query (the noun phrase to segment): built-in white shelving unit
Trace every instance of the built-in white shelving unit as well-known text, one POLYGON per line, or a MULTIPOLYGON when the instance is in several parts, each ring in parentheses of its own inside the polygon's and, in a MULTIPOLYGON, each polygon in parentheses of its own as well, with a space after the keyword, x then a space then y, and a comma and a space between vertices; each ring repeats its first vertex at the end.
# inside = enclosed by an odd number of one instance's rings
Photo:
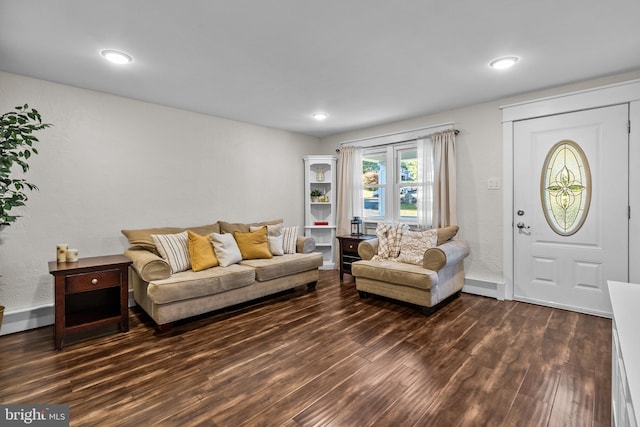
POLYGON ((304 157, 305 179, 305 236, 313 237, 316 243, 316 251, 322 252, 324 261, 322 269, 335 269, 336 233, 336 195, 337 191, 336 182, 336 173, 337 157, 329 155, 310 155, 304 157), (312 197, 311 192, 315 190, 321 194, 316 197, 312 197))

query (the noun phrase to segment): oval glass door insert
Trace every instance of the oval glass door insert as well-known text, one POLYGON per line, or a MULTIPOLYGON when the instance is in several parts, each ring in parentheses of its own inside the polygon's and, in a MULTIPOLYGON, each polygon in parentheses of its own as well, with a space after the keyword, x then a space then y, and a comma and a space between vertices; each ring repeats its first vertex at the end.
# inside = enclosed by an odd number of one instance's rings
POLYGON ((554 145, 547 155, 543 166, 541 178, 541 199, 544 215, 550 227, 559 235, 567 236, 575 234, 583 225, 588 213, 591 199, 591 175, 588 161, 583 151, 578 144, 570 140, 562 140, 554 145))

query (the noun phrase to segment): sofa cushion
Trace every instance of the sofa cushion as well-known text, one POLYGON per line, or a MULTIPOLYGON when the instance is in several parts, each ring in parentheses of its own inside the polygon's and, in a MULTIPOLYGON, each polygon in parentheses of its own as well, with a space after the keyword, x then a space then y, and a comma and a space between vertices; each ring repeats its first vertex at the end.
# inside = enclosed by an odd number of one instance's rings
POLYGON ((269 259, 273 257, 269 249, 267 231, 267 226, 264 226, 255 231, 243 232, 234 231, 233 235, 237 243, 243 259, 269 259))
POLYGON ((134 248, 140 248, 148 250, 158 255, 159 255, 154 242, 151 236, 153 234, 159 235, 160 234, 175 234, 184 231, 184 228, 170 227, 163 227, 159 228, 154 228, 131 230, 120 230, 127 238, 131 247, 134 248))
POLYGON ((267 259, 243 260, 240 264, 244 266, 248 266, 255 269, 255 274, 256 280, 262 282, 306 271, 316 269, 323 265, 322 253, 317 252, 305 254, 301 253, 287 254, 283 256, 275 257, 267 259))
POLYGON ((365 277, 374 280, 414 287, 420 289, 431 289, 432 285, 437 282, 438 278, 437 273, 431 270, 426 269, 421 266, 393 261, 388 260, 378 261, 368 261, 362 260, 352 263, 352 273, 354 277, 365 277))
POLYGON ((252 225, 258 227, 266 225, 273 225, 283 223, 283 219, 277 219, 275 220, 268 221, 257 223, 252 223, 248 224, 242 223, 230 223, 223 221, 219 221, 218 223, 220 227, 220 233, 227 233, 231 234, 235 231, 244 232, 249 232, 252 225))
POLYGON ((171 267, 172 274, 173 273, 184 271, 191 268, 190 258, 188 248, 188 235, 186 231, 174 234, 162 234, 158 235, 154 234, 151 236, 161 257, 167 261, 171 267))
MULTIPOLYGON (((174 234, 186 231, 187 228, 174 227, 161 227, 159 228, 135 229, 126 229, 121 231, 127 238, 131 247, 134 248, 140 248, 148 250, 158 255, 155 244, 150 236, 154 234, 158 235, 163 234, 174 234)), ((193 227, 187 227, 194 232, 201 235, 207 235, 213 232, 220 233, 220 228, 218 223, 211 224, 193 227)))
POLYGON ((400 252, 397 261, 418 265, 422 265, 424 256, 427 249, 434 248, 437 243, 437 239, 438 235, 436 230, 428 230, 418 231, 406 230, 402 233, 400 252))
POLYGON ((242 256, 237 244, 237 243, 232 234, 225 234, 211 233, 210 236, 214 249, 215 254, 219 262, 219 266, 226 267, 239 262, 242 260, 242 256))
POLYGON ((200 235, 190 230, 187 230, 188 238, 188 248, 191 261, 192 271, 198 271, 205 270, 220 265, 216 257, 212 244, 208 235, 200 235))
POLYGON ((249 231, 256 231, 265 226, 267 227, 269 237, 270 236, 278 236, 282 235, 282 233, 283 223, 279 223, 275 224, 270 224, 257 226, 255 225, 250 225, 249 227, 249 231))
POLYGON ((215 267, 203 271, 195 272, 190 270, 173 274, 170 278, 150 282, 147 288, 147 295, 155 304, 163 304, 216 294, 254 284, 255 274, 253 269, 245 266, 234 264, 225 268, 215 267))

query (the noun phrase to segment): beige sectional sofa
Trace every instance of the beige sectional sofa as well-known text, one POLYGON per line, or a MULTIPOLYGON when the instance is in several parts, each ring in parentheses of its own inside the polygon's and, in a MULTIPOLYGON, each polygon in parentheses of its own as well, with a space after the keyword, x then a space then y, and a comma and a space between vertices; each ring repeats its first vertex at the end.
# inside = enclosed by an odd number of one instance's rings
POLYGON ((295 240, 295 252, 261 259, 244 259, 227 266, 216 266, 198 271, 189 270, 173 272, 169 261, 163 257, 151 235, 175 235, 189 230, 202 236, 208 236, 212 233, 222 234, 247 233, 264 226, 277 226, 283 221, 278 220, 252 224, 230 223, 221 221, 209 225, 185 228, 168 227, 121 231, 128 239, 131 247, 124 252, 133 262, 129 272, 129 282, 133 290, 135 301, 157 324, 161 331, 168 330, 175 321, 248 301, 303 285, 314 290, 318 277, 318 269, 323 263, 322 254, 314 251, 316 242, 311 238, 298 236, 295 240))
POLYGON ((379 238, 364 241, 359 244, 358 251, 363 260, 352 263, 352 274, 355 279, 357 289, 361 297, 366 297, 370 294, 382 296, 416 305, 420 307, 425 314, 430 314, 442 303, 459 294, 464 284, 464 259, 469 253, 469 248, 465 241, 453 239, 458 230, 457 226, 437 229, 437 241, 436 246, 425 250, 419 265, 404 262, 400 262, 396 259, 374 260, 379 248, 379 238))

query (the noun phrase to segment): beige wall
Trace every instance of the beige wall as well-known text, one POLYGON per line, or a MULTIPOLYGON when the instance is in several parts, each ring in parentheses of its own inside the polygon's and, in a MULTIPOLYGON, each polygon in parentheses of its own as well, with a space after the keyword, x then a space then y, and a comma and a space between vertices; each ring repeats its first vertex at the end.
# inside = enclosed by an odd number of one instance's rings
POLYGON ((32 158, 28 179, 39 186, 40 191, 32 193, 18 222, 0 231, 0 303, 8 312, 53 304, 53 282, 47 268, 47 262, 55 259, 56 243, 68 243, 79 250, 82 257, 122 253, 128 245, 120 229, 171 225, 186 226, 210 223, 218 220, 247 221, 282 218, 290 225, 303 225, 303 155, 317 154, 320 139, 208 116, 0 72, 0 112, 5 112, 17 105, 28 103, 39 110, 46 121, 55 125, 40 134, 39 156, 32 158))
POLYGON ((497 100, 444 112, 333 136, 322 139, 324 153, 334 153, 340 142, 376 136, 451 122, 461 131, 457 138, 457 153, 458 167, 457 172, 460 237, 468 241, 471 247, 471 253, 465 264, 467 282, 470 280, 493 283, 501 283, 503 274, 502 233, 503 214, 502 209, 502 190, 491 190, 487 188, 489 178, 498 177, 502 184, 502 114, 499 107, 506 105, 639 78, 640 70, 632 72, 497 100))
MULTIPOLYGON (((487 179, 502 176, 501 105, 639 78, 640 71, 629 73, 499 100, 320 139, 189 112, 0 72, 0 113, 26 102, 40 110, 45 120, 56 125, 41 133, 40 155, 32 159, 28 179, 40 186, 40 192, 33 192, 19 222, 0 231, 0 305, 6 306, 4 327, 0 334, 7 333, 7 312, 35 312, 38 307, 50 307, 53 302, 53 283, 47 269, 47 262, 54 259, 56 243, 68 243, 79 250, 82 257, 124 252, 127 244, 119 229, 169 225, 189 226, 221 220, 240 221, 280 218, 293 225, 303 225, 303 179, 302 156, 309 154, 334 154, 339 142, 451 122, 462 131, 458 137, 458 169, 460 236, 470 242, 472 252, 466 263, 467 279, 494 283, 502 282, 502 190, 487 190, 487 179)), ((22 323, 32 327, 41 325, 28 319, 22 323)))

